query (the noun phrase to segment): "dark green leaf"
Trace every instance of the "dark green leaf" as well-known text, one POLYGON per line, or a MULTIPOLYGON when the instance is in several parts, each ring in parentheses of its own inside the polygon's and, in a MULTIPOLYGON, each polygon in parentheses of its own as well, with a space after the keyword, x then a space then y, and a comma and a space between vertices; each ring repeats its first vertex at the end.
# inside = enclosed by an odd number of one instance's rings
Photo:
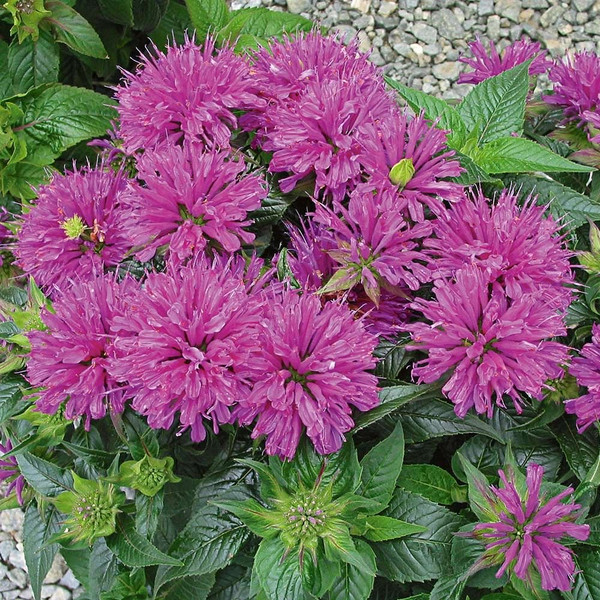
POLYGON ((471 462, 462 456, 459 451, 457 455, 459 459, 466 476, 468 485, 468 494, 469 504, 474 514, 483 522, 488 522, 494 515, 486 496, 485 493, 489 488, 489 481, 471 462))
POLYGON ((378 543, 374 547, 380 572, 386 577, 399 582, 424 581, 441 577, 449 566, 451 543, 454 532, 458 531, 465 523, 463 518, 443 507, 431 502, 420 496, 397 488, 385 514, 394 518, 426 527, 427 531, 404 538, 378 543))
POLYGON ((411 443, 426 441, 434 437, 471 433, 483 434, 504 444, 503 438, 496 429, 472 413, 467 414, 465 418, 459 418, 455 413, 452 405, 440 399, 423 399, 418 402, 413 403, 400 409, 406 442, 411 443))
POLYGON ((445 470, 435 465, 425 464, 404 465, 404 466, 397 483, 398 487, 417 493, 430 500, 437 503, 449 505, 456 502, 460 491, 459 484, 452 475, 445 470))
POLYGON ((600 564, 600 550, 594 549, 583 549, 577 553, 576 561, 578 573, 575 576, 575 582, 571 593, 574 600, 600 600, 600 571, 598 567, 600 564))
POLYGON ((572 418, 564 417, 553 424, 551 428, 554 435, 559 444, 570 467, 581 482, 585 479, 589 471, 594 464, 598 456, 598 450, 600 443, 598 432, 592 428, 588 428, 583 434, 579 434, 576 429, 572 418))
POLYGON ((98 600, 101 592, 108 590, 111 588, 117 574, 117 559, 107 546, 104 538, 99 538, 94 544, 89 561, 88 592, 91 600, 98 600))
MULTIPOLYGON (((478 134, 477 145, 482 145, 509 136, 514 133, 521 134, 523 127, 525 103, 529 88, 529 79, 528 74, 529 62, 525 62, 509 70, 487 79, 475 86, 458 106, 458 113, 471 131, 476 130, 478 134)), ((476 162, 490 173, 503 171, 493 171, 485 167, 477 160, 476 162)))
POLYGON ((489 182, 491 183, 496 181, 498 181, 490 177, 490 175, 479 166, 468 156, 459 152, 455 152, 459 160, 461 165, 465 171, 459 176, 454 178, 453 180, 463 185, 471 185, 489 182))
POLYGON ((108 20, 114 23, 129 26, 133 26, 134 22, 133 17, 133 0, 98 0, 98 4, 103 16, 108 20))
POLYGON ((72 491, 73 480, 70 473, 43 459, 26 452, 16 457, 20 471, 29 485, 36 491, 44 496, 53 497, 64 491, 72 491))
POLYGON ((355 541, 357 550, 369 563, 371 567, 370 572, 361 570, 351 564, 347 563, 342 564, 340 577, 335 582, 327 596, 327 600, 366 600, 370 595, 374 582, 374 576, 371 574, 376 570, 375 555, 371 547, 363 541, 359 539, 355 541))
POLYGON ((311 21, 299 15, 285 12, 276 12, 263 7, 257 8, 246 8, 233 12, 228 22, 219 34, 221 38, 234 40, 241 35, 247 35, 265 39, 276 36, 280 36, 284 33, 290 33, 304 31, 309 31, 315 26, 311 21))
POLYGON ((137 494, 135 499, 136 509, 135 518, 137 531, 148 539, 152 539, 157 528, 159 517, 164 505, 164 488, 153 496, 147 496, 143 494, 137 494))
POLYGON ((86 545, 80 545, 75 547, 61 547, 60 552, 68 566, 73 572, 76 578, 85 589, 89 589, 89 580, 91 549, 86 545))
POLYGON ((362 470, 361 482, 362 481, 361 495, 380 503, 382 509, 386 507, 391 498, 403 465, 404 453, 404 439, 402 426, 399 421, 390 435, 368 452, 361 462, 362 470))
POLYGON ((52 12, 52 16, 48 18, 48 22, 52 25, 57 41, 63 43, 75 51, 84 55, 101 59, 108 58, 107 52, 100 38, 89 22, 71 7, 59 0, 47 0, 44 7, 52 12))
POLYGON ((146 32, 152 31, 159 23, 166 11, 170 0, 133 0, 133 11, 134 29, 140 30, 146 32))
POLYGON ((60 530, 60 522, 58 511, 51 506, 46 506, 43 519, 35 502, 31 502, 27 508, 24 519, 23 528, 23 536, 24 554, 33 594, 36 600, 40 600, 42 583, 52 564, 55 555, 58 550, 58 544, 47 544, 48 540, 60 530))
POLYGON ((249 588, 250 580, 250 570, 244 565, 233 563, 217 573, 215 585, 213 587, 209 596, 209 600, 238 600, 242 598, 250 597, 250 592, 249 588))
POLYGON ((0 382, 0 425, 4 423, 5 421, 19 412, 24 408, 22 398, 23 397, 22 386, 24 386, 24 382, 20 377, 12 376, 5 376, 0 382))
POLYGON ((368 540, 376 542, 396 539, 425 531, 427 528, 420 525, 416 525, 395 519, 387 516, 379 515, 373 515, 366 518, 366 530, 363 536, 368 540))
POLYGON ((13 82, 10 71, 8 67, 8 56, 9 46, 4 40, 0 40, 0 100, 13 95, 13 82))
POLYGON ((150 37, 158 47, 165 47, 170 40, 174 39, 179 44, 184 44, 185 31, 191 31, 193 26, 185 6, 174 2, 169 2, 167 10, 157 26, 152 32, 150 37))
POLYGON ((14 40, 11 44, 8 51, 8 68, 12 76, 12 93, 17 94, 26 92, 32 88, 45 83, 54 83, 58 80, 59 58, 58 48, 49 33, 41 31, 38 40, 34 42, 30 37, 19 44, 14 40))
POLYGON ((522 173, 539 171, 546 172, 591 172, 591 168, 568 160, 554 153, 548 149, 532 141, 516 137, 503 137, 486 144, 483 148, 474 151, 470 156, 483 170, 493 174, 508 173, 522 173))
POLYGON ((185 0, 186 5, 192 22, 196 30, 200 40, 203 40, 209 32, 215 32, 221 30, 227 22, 229 17, 229 11, 225 0, 185 0))
POLYGON ((108 547, 122 563, 130 567, 142 567, 154 565, 162 565, 183 566, 182 562, 163 553, 144 537, 139 534, 136 530, 134 520, 124 517, 119 517, 117 521, 115 533, 106 538, 106 542, 108 547))
POLYGON ((185 577, 171 583, 167 588, 162 591, 160 597, 166 600, 206 600, 215 582, 215 573, 213 572, 198 576, 185 577))
POLYGON ((274 195, 270 195, 262 201, 261 208, 251 212, 249 215, 255 225, 261 226, 275 223, 281 220, 283 216, 294 200, 274 195))
POLYGON ((430 594, 430 600, 460 600, 466 584, 466 578, 453 575, 445 575, 437 580, 430 594))

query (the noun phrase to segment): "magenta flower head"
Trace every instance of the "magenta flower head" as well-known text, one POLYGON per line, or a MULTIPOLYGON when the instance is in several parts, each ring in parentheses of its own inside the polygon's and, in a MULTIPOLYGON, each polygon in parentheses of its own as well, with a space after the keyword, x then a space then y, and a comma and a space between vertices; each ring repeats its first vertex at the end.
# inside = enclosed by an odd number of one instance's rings
POLYGON ((322 306, 319 297, 309 294, 301 295, 291 290, 274 291, 265 308, 265 316, 261 324, 259 343, 262 352, 253 362, 255 374, 252 392, 241 401, 235 412, 236 417, 243 426, 258 418, 251 437, 266 436, 266 452, 290 460, 294 455, 304 429, 319 453, 328 454, 338 451, 344 440, 344 433, 352 429, 351 405, 362 411, 370 410, 379 403, 376 377, 367 371, 376 365, 372 354, 378 338, 366 332, 361 321, 356 319, 347 306, 336 302, 329 302, 322 306))
POLYGON ((545 207, 536 205, 536 198, 531 196, 519 207, 517 193, 505 189, 493 204, 485 197, 481 190, 455 204, 434 222, 434 236, 425 240, 424 245, 429 248, 433 259, 430 266, 435 277, 449 278, 458 270, 467 265, 476 265, 485 270, 492 281, 501 281, 509 298, 515 299, 526 293, 539 293, 552 305, 564 310, 571 303, 572 293, 566 285, 572 284, 574 278, 569 260, 572 254, 567 247, 559 224, 550 216, 544 216, 545 207))
POLYGON ((184 138, 188 141, 196 141, 210 147, 228 148, 232 130, 239 126, 235 111, 261 107, 265 102, 256 96, 257 88, 246 59, 236 55, 229 46, 215 51, 214 39, 208 37, 203 47, 195 43, 194 39, 187 39, 182 46, 173 45, 164 54, 153 46, 151 55, 143 56, 135 73, 126 73, 126 82, 115 91, 119 102, 120 128, 124 149, 128 153, 141 149, 150 149, 168 139, 173 144, 184 138))
POLYGON ((561 315, 536 295, 528 293, 511 300, 498 282, 491 282, 488 273, 475 266, 467 266, 457 272, 454 281, 439 280, 434 283, 435 300, 417 299, 411 306, 421 312, 431 324, 421 322, 410 324, 404 328, 411 332, 413 343, 407 348, 427 351, 428 357, 415 364, 412 373, 421 382, 432 383, 447 373, 451 376, 441 390, 454 403, 456 414, 463 418, 472 407, 479 414, 493 415, 494 403, 504 408, 504 395, 509 395, 519 413, 522 407, 519 392, 524 392, 535 398, 541 399, 541 392, 547 379, 559 379, 564 373, 560 365, 567 360, 567 347, 547 339, 566 333, 561 315))
POLYGON ((595 423, 600 421, 600 325, 594 324, 592 330, 592 342, 584 345, 579 356, 572 359, 569 371, 576 379, 578 384, 588 388, 588 394, 566 401, 565 408, 567 413, 577 415, 577 429, 581 433, 595 423))
POLYGON ((41 286, 52 292, 53 287, 63 287, 70 278, 79 279, 102 274, 106 268, 118 265, 132 246, 126 224, 129 209, 124 202, 124 192, 127 186, 127 178, 122 174, 100 167, 94 169, 88 168, 54 176, 52 181, 39 189, 37 202, 25 216, 15 249, 17 264, 41 286))
POLYGON ((119 336, 116 343, 123 355, 114 364, 115 375, 135 388, 132 407, 147 417, 150 427, 168 429, 178 414, 181 431, 190 428, 193 441, 202 441, 206 435, 204 420, 212 421, 216 433, 219 425, 231 422, 230 407, 250 394, 249 376, 259 350, 258 327, 262 320, 258 294, 249 294, 239 268, 231 269, 219 259, 211 263, 203 257, 190 266, 164 273, 150 273, 132 308, 119 323, 119 336))
POLYGON ((321 234, 325 251, 337 264, 336 271, 322 291, 336 291, 350 289, 360 283, 370 299, 378 306, 382 288, 394 291, 403 286, 416 291, 421 283, 430 279, 430 270, 422 262, 425 257, 418 249, 418 240, 430 234, 432 225, 428 222, 409 227, 396 205, 396 198, 388 190, 378 193, 370 184, 363 184, 352 190, 347 210, 343 205, 336 203, 333 210, 322 205, 316 205, 314 220, 321 225, 321 234))
POLYGON ((431 126, 421 114, 410 118, 406 112, 395 108, 384 118, 379 121, 369 135, 365 135, 361 140, 364 150, 365 171, 371 175, 373 184, 379 188, 392 189, 400 196, 396 203, 407 211, 413 221, 421 222, 425 221, 424 206, 428 207, 436 216, 444 212, 443 200, 455 202, 463 197, 463 186, 447 179, 459 176, 463 171, 453 152, 448 150, 446 144, 446 132, 431 126))
POLYGON ((551 80, 555 82, 553 94, 543 96, 544 100, 549 104, 563 107, 566 119, 578 122, 586 121, 584 114, 586 111, 597 112, 600 108, 600 57, 590 52, 581 52, 565 57, 562 61, 556 62, 549 75, 551 80))
POLYGON ((68 419, 83 417, 87 429, 92 419, 100 419, 108 413, 121 413, 130 393, 129 388, 116 381, 112 374, 111 363, 117 356, 112 329, 115 319, 124 313, 139 284, 127 276, 120 284, 113 275, 105 275, 83 281, 73 281, 70 287, 59 295, 53 303, 54 313, 44 309, 41 314, 48 331, 34 331, 28 334, 32 347, 30 359, 27 364, 27 379, 32 386, 44 388, 36 395, 36 410, 46 414, 54 414, 65 404, 64 416, 68 419))
POLYGON ((25 480, 23 476, 20 472, 16 458, 13 456, 3 459, 3 455, 9 452, 13 449, 12 443, 10 439, 6 439, 5 443, 0 443, 0 483, 4 484, 8 484, 4 491, 7 497, 14 489, 18 501, 21 506, 23 505, 23 491, 25 484, 25 480))
POLYGON ((497 75, 529 60, 533 59, 529 67, 529 75, 532 76, 544 73, 554 64, 546 58, 546 51, 541 51, 540 43, 522 39, 511 44, 505 48, 500 56, 493 41, 489 41, 489 51, 479 39, 468 44, 474 58, 460 57, 459 61, 465 63, 474 69, 471 73, 463 73, 459 76, 458 83, 467 83, 476 84, 484 80, 497 75))
POLYGON ((207 246, 218 252, 232 253, 239 249, 242 243, 252 242, 255 236, 243 228, 250 224, 246 213, 260 207, 261 200, 268 194, 263 176, 245 174, 246 167, 243 157, 223 151, 207 150, 196 144, 185 143, 181 146, 164 145, 144 154, 138 161, 139 177, 145 184, 131 186, 128 198, 132 208, 129 225, 134 245, 143 247, 136 255, 143 261, 151 259, 159 248, 165 246, 172 261, 179 265, 195 254, 204 252, 207 246))
POLYGON ((540 572, 542 589, 568 591, 572 585, 575 568, 572 550, 559 542, 567 537, 582 541, 588 538, 590 529, 588 525, 575 524, 581 506, 572 502, 564 503, 564 499, 574 493, 570 486, 557 495, 549 498, 541 492, 543 468, 536 464, 528 464, 525 484, 521 486, 511 468, 499 472, 501 487, 492 486, 479 490, 487 504, 479 508, 489 516, 490 522, 476 524, 471 535, 486 544, 486 550, 472 570, 501 564, 495 576, 500 577, 506 572, 512 573, 521 580, 531 581, 533 572, 540 572))

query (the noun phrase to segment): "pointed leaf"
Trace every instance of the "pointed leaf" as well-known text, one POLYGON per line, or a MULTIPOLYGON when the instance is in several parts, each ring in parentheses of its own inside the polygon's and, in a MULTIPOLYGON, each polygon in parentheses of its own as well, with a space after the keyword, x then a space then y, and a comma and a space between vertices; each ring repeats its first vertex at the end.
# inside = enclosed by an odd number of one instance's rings
POLYGON ((278 534, 278 530, 274 527, 275 513, 269 510, 253 499, 242 501, 214 501, 213 504, 222 509, 231 512, 237 516, 252 532, 261 537, 273 537, 278 534))
POLYGON ((428 529, 424 526, 412 524, 389 517, 380 515, 368 516, 366 520, 367 529, 363 537, 374 542, 396 539, 417 533, 422 533, 428 529))
POLYGON ((278 12, 272 11, 265 7, 244 8, 233 12, 231 17, 218 36, 224 40, 235 40, 238 36, 245 35, 265 39, 283 34, 304 31, 310 31, 314 26, 313 22, 299 15, 285 12, 278 12))
POLYGON ((434 502, 449 505, 457 501, 457 496, 460 492, 459 484, 453 476, 445 470, 435 465, 425 464, 405 465, 397 483, 398 487, 417 493, 434 502))
POLYGON ((480 520, 484 522, 489 521, 493 514, 490 510, 490 506, 485 495, 490 485, 488 479, 468 460, 459 452, 457 455, 460 461, 462 467, 466 474, 468 486, 468 496, 470 507, 480 520))
POLYGON ((29 485, 36 491, 44 496, 54 497, 65 491, 72 491, 73 487, 73 481, 70 473, 43 459, 26 452, 16 457, 20 472, 21 472, 29 485))
POLYGON ((328 600, 364 600, 368 599, 373 588, 374 580, 374 573, 376 569, 375 555, 371 547, 364 541, 357 539, 356 544, 357 550, 369 564, 371 569, 367 571, 362 570, 349 563, 342 564, 341 576, 336 581, 327 596, 328 600))
POLYGON ((229 19, 229 12, 225 0, 185 0, 186 5, 192 22, 198 34, 199 41, 203 40, 209 32, 216 32, 222 29, 229 19))
POLYGON ((8 50, 8 68, 12 76, 13 83, 12 90, 14 94, 26 92, 32 88, 45 83, 54 83, 58 80, 59 60, 58 47, 48 32, 42 30, 38 39, 34 41, 29 37, 19 45, 14 39, 8 50))

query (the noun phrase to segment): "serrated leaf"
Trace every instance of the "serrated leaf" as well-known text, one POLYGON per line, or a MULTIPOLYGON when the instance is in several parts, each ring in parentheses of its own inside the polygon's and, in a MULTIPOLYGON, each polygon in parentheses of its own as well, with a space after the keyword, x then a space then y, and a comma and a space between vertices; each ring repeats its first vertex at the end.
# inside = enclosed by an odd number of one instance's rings
POLYGON ((0 40, 0 101, 12 95, 13 83, 10 71, 8 67, 8 52, 9 46, 4 40, 0 40))
POLYGON ((487 436, 503 444, 504 440, 496 429, 478 417, 470 413, 463 418, 456 416, 452 405, 440 399, 422 399, 418 402, 412 403, 400 409, 406 442, 411 443, 421 442, 436 437, 471 433, 475 433, 487 436))
POLYGON ((373 515, 366 518, 366 530, 363 536, 368 540, 376 542, 396 539, 417 533, 426 532, 426 527, 398 520, 387 516, 379 515, 373 515))
POLYGON ((186 5, 192 22, 196 30, 200 40, 203 40, 209 32, 217 32, 223 28, 229 19, 229 10, 225 0, 185 0, 186 5))
POLYGON ((15 39, 11 44, 8 50, 8 68, 12 78, 12 94, 24 93, 33 88, 42 84, 56 82, 58 78, 59 62, 59 54, 57 46, 48 32, 42 30, 38 39, 34 42, 30 36, 19 45, 15 39))
POLYGON ((100 593, 111 588, 117 574, 117 559, 107 546, 104 538, 99 538, 94 544, 90 555, 88 581, 87 591, 91 600, 99 600, 100 593))
POLYGON ((170 0, 134 0, 132 5, 133 11, 134 29, 146 32, 152 31, 159 23, 166 11, 170 0))
POLYGON ((426 527, 427 531, 404 538, 377 543, 374 548, 376 554, 379 571, 387 578, 399 582, 424 581, 441 577, 449 566, 452 535, 466 523, 463 518, 443 507, 431 502, 420 496, 397 488, 385 514, 394 518, 426 527))
POLYGON ((423 110, 425 118, 433 121, 437 120, 437 127, 449 131, 448 136, 448 146, 454 148, 460 148, 466 134, 466 125, 459 113, 456 109, 443 100, 404 85, 389 77, 385 77, 386 82, 405 100, 412 110, 418 114, 423 110))
POLYGON ((552 425, 551 429, 553 434, 558 442, 569 465, 579 480, 583 482, 598 457, 598 450, 600 443, 598 432, 591 427, 582 434, 579 434, 576 429, 572 418, 564 417, 552 425))
POLYGON ((373 588, 374 580, 374 573, 376 568, 375 555, 370 545, 361 540, 355 540, 357 550, 370 564, 371 568, 371 572, 361 570, 351 564, 346 563, 342 564, 340 577, 334 582, 333 586, 326 597, 329 600, 366 600, 370 595, 373 588))
MULTIPOLYGON (((529 89, 529 61, 483 81, 474 87, 459 105, 457 111, 469 130, 478 130, 478 135, 476 144, 480 146, 515 133, 522 134, 526 100, 529 89)), ((504 172, 490 170, 477 161, 487 172, 504 172)))
POLYGON ((196 576, 186 577, 173 582, 168 588, 161 593, 161 598, 165 600, 206 600, 215 582, 215 573, 213 572, 200 576, 196 576))
POLYGON ((378 444, 367 453, 361 462, 362 469, 361 484, 361 495, 365 497, 379 502, 382 508, 386 507, 391 498, 403 465, 404 455, 404 437, 401 423, 398 422, 393 431, 387 438, 378 444))
POLYGON ((47 20, 51 23, 57 41, 63 43, 75 51, 86 56, 103 59, 108 57, 107 52, 99 36, 87 20, 71 7, 59 0, 47 0, 45 3, 45 8, 52 12, 52 16, 47 20))
POLYGON ((404 466, 397 483, 397 486, 412 492, 417 493, 430 500, 437 503, 449 505, 457 501, 456 497, 459 491, 459 485, 455 478, 445 470, 435 465, 429 464, 413 464, 404 466))
POLYGON ((147 496, 143 494, 136 494, 135 502, 136 506, 135 519, 137 531, 151 541, 158 526, 158 520, 163 509, 164 503, 164 488, 153 496, 147 496))
POLYGON ((251 36, 255 38, 266 39, 273 37, 280 36, 285 33, 292 33, 312 30, 314 26, 313 22, 299 15, 286 12, 276 12, 264 7, 246 8, 233 12, 231 17, 225 26, 219 33, 219 37, 224 40, 234 40, 242 35, 251 36))
POLYGON ((73 480, 70 473, 43 459, 26 452, 16 457, 20 471, 29 485, 36 491, 44 496, 53 497, 65 491, 72 491, 73 480))
POLYGON ((23 395, 22 388, 26 383, 20 377, 12 376, 4 376, 0 382, 0 425, 13 416, 22 410, 22 399, 23 395))
POLYGON ((183 566, 183 562, 163 553, 144 537, 139 534, 136 530, 134 520, 124 517, 118 517, 116 524, 116 532, 105 539, 108 547, 122 563, 130 567, 143 567, 157 565, 162 565, 183 566))
POLYGON ((430 594, 430 600, 460 600, 466 584, 466 578, 454 575, 445 575, 437 580, 430 594))
POLYGON ((91 550, 87 545, 85 546, 80 545, 74 548, 68 547, 61 547, 60 551, 68 567, 72 570, 75 577, 85 589, 89 589, 89 576, 90 566, 91 550))
POLYGON ((476 467, 459 452, 457 454, 467 479, 469 504, 473 512, 482 522, 486 522, 495 517, 486 496, 486 492, 489 488, 489 480, 476 467))
POLYGON ((103 16, 108 20, 114 23, 129 26, 133 26, 134 22, 133 17, 133 0, 98 0, 98 5, 103 16))
POLYGON ((46 506, 43 519, 39 512, 36 502, 31 502, 26 509, 23 526, 23 548, 32 591, 36 600, 40 600, 42 584, 52 564, 54 557, 58 550, 58 544, 48 544, 48 540, 60 530, 60 522, 58 511, 51 506, 46 506))
POLYGON ((179 44, 184 44, 185 32, 194 29, 186 7, 175 2, 169 2, 167 9, 156 28, 151 32, 150 37, 158 47, 165 47, 172 38, 179 44))
POLYGON ((244 565, 233 563, 217 573, 215 584, 212 589, 209 596, 209 600, 238 600, 242 598, 250 597, 250 570, 244 565))
POLYGON ((554 153, 548 149, 532 141, 523 138, 513 137, 502 137, 488 143, 482 148, 474 150, 470 156, 479 167, 491 174, 510 173, 522 173, 539 171, 546 172, 592 172, 591 168, 568 160, 554 153))
POLYGON ((455 152, 464 170, 458 177, 453 178, 454 181, 463 185, 471 185, 485 183, 494 183, 499 180, 494 179, 468 156, 460 152, 455 152))
POLYGON ((249 213, 249 217, 255 225, 260 226, 276 223, 276 222, 280 221, 287 210, 293 202, 293 199, 286 198, 274 195, 270 195, 262 201, 261 208, 258 209, 249 213))

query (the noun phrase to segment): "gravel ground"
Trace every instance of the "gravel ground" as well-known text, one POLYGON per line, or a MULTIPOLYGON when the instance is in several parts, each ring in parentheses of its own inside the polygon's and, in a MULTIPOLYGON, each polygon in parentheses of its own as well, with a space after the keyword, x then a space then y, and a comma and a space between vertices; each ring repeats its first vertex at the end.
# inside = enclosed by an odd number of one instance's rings
MULTIPOLYGON (((301 14, 345 35, 358 36, 363 50, 370 51, 371 60, 401 82, 448 99, 463 97, 471 86, 455 83, 465 66, 457 60, 476 35, 495 41, 500 49, 523 36, 539 41, 552 57, 562 56, 567 50, 576 51, 586 50, 600 52, 600 0, 572 0, 568 3, 556 0, 481 0, 474 2, 450 0, 230 0, 232 9, 264 6, 277 10, 301 14)), ((23 553, 22 532, 23 513, 17 509, 0 511, 0 600, 32 599, 23 553)), ((42 589, 42 598, 53 600, 69 600, 77 598, 80 586, 62 559, 57 556, 42 589)))

